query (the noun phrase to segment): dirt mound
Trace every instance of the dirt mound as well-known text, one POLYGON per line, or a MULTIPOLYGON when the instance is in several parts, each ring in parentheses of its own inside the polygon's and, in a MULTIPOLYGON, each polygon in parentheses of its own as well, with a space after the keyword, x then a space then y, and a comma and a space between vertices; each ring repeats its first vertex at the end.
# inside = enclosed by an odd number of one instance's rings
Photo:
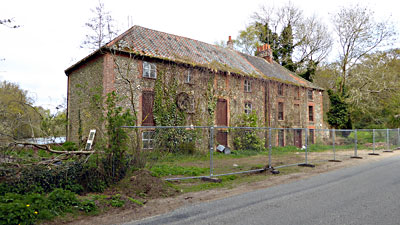
POLYGON ((131 176, 129 176, 122 181, 119 186, 119 192, 127 196, 135 196, 142 199, 152 199, 161 197, 174 196, 177 192, 175 189, 167 185, 165 181, 157 177, 152 176, 150 171, 145 170, 139 170, 134 172, 131 176))

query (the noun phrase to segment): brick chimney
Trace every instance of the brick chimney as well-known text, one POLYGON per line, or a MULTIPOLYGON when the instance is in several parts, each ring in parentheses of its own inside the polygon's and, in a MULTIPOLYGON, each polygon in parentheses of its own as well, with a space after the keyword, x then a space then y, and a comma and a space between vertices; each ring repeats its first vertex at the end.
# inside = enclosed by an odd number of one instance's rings
POLYGON ((257 50, 256 55, 259 57, 263 58, 270 63, 274 62, 273 61, 272 50, 269 44, 264 44, 264 45, 257 47, 257 50))
POLYGON ((227 42, 227 46, 228 48, 233 50, 234 49, 233 46, 233 42, 231 38, 231 36, 229 36, 229 40, 227 42))

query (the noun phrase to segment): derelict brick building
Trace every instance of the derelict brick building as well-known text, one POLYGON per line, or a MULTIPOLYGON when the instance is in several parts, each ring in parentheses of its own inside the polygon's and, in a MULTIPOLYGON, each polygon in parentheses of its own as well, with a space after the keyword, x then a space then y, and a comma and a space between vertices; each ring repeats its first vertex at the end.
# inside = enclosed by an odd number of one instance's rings
MULTIPOLYGON (((138 26, 134 26, 112 41, 64 71, 68 77, 68 106, 67 115, 68 123, 67 140, 76 142, 94 128, 101 129, 105 124, 98 120, 103 114, 100 98, 113 90, 120 96, 127 96, 119 104, 125 107, 132 107, 133 102, 139 120, 139 125, 148 126, 156 125, 153 118, 154 90, 156 80, 162 76, 163 82, 176 81, 177 106, 186 113, 186 125, 205 126, 209 125, 228 126, 236 126, 240 123, 241 115, 253 112, 257 114, 260 126, 279 128, 310 128, 310 141, 314 139, 313 129, 323 128, 323 90, 312 83, 305 80, 273 61, 270 47, 265 45, 258 48, 258 56, 252 56, 233 50, 232 41, 228 40, 228 47, 224 48, 199 41, 138 26)), ((305 133, 299 130, 293 135, 287 135, 288 131, 281 130, 275 138, 278 145, 295 145, 301 148, 305 133)), ((217 131, 216 139, 219 144, 232 146, 232 138, 224 129, 217 131)))

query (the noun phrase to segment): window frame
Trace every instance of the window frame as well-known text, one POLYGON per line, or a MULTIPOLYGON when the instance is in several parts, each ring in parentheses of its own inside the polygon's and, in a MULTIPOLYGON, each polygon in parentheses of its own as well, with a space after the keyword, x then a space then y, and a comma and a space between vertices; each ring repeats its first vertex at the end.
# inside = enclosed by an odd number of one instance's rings
POLYGON ((188 84, 193 84, 193 75, 191 70, 186 70, 185 79, 185 83, 188 84))
POLYGON ((284 84, 282 83, 278 83, 278 85, 277 92, 278 96, 284 96, 284 84))
POLYGON ((279 121, 283 121, 284 119, 284 102, 278 102, 277 118, 279 121))
POLYGON ((312 89, 308 89, 307 92, 307 96, 309 97, 307 97, 309 101, 313 101, 314 99, 314 91, 312 89))
POLYGON ((251 80, 247 79, 245 79, 244 82, 244 92, 251 92, 252 86, 251 88, 252 84, 251 86, 252 83, 251 80))
POLYGON ((283 129, 278 129, 278 146, 280 147, 284 147, 285 145, 285 130, 283 129))
POLYGON ((155 63, 150 63, 146 61, 144 61, 143 64, 143 71, 142 76, 143 78, 156 79, 157 77, 157 67, 155 63))
POLYGON ((244 112, 246 115, 250 115, 251 114, 253 109, 252 108, 252 103, 250 102, 245 102, 244 105, 244 112))
POLYGON ((145 150, 150 150, 154 149, 154 137, 155 131, 153 130, 149 130, 147 131, 142 131, 142 149, 145 150))
POLYGON ((314 122, 314 106, 310 105, 308 107, 308 118, 309 122, 314 122))

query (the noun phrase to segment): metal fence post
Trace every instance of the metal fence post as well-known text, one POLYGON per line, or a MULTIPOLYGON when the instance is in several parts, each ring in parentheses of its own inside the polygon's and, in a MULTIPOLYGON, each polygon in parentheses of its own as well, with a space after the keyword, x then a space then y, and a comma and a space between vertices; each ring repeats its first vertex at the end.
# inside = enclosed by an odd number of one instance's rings
POLYGON ((213 175, 213 160, 214 144, 214 127, 212 126, 210 126, 210 177, 214 176, 213 175))
POLYGON ((335 142, 335 138, 336 132, 335 134, 335 129, 333 129, 332 132, 332 138, 333 150, 334 156, 333 160, 336 160, 336 153, 335 142))
POLYGON ((357 141, 358 143, 357 136, 357 130, 356 128, 354 132, 355 132, 354 138, 355 136, 355 155, 353 156, 357 157, 357 141))
POLYGON ((269 138, 268 136, 269 140, 268 141, 269 151, 268 158, 269 156, 268 163, 268 167, 271 168, 272 168, 271 156, 272 154, 272 130, 273 129, 269 128, 269 138))
POLYGON ((375 129, 373 129, 373 153, 375 153, 375 147, 376 149, 375 142, 375 129))
POLYGON ((387 147, 387 151, 391 150, 390 149, 389 134, 389 129, 386 129, 386 135, 387 147))
POLYGON ((400 128, 397 128, 397 135, 398 137, 397 148, 400 144, 400 128))
POLYGON ((305 163, 307 166, 308 162, 308 155, 307 157, 308 153, 308 128, 305 128, 305 163))

